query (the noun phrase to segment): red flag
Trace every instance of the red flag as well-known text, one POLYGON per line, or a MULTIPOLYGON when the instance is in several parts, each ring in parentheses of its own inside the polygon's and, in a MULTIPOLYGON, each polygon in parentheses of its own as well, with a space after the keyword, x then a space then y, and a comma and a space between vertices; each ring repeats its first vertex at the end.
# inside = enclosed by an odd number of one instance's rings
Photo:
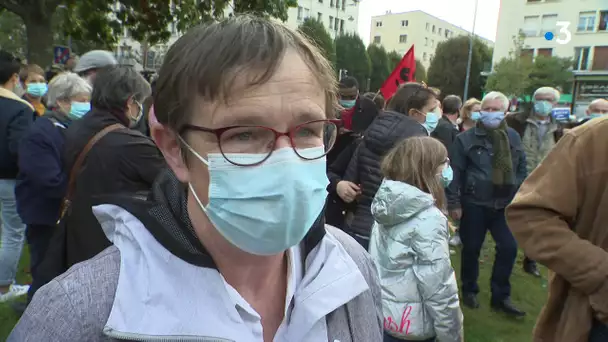
POLYGON ((388 100, 397 90, 400 84, 407 82, 411 82, 416 81, 414 77, 416 69, 416 64, 414 52, 414 47, 413 45, 404 56, 400 62, 395 68, 390 75, 386 80, 380 89, 385 99, 388 100))

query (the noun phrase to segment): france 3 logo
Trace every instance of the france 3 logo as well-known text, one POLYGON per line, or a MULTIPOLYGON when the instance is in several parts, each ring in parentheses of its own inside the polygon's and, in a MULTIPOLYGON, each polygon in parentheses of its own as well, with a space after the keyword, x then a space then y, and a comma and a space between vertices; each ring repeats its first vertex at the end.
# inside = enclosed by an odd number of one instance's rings
POLYGON ((548 41, 555 40, 558 44, 563 45, 568 44, 571 40, 572 34, 569 28, 572 23, 565 21, 559 21, 555 24, 559 29, 558 36, 552 32, 546 32, 543 37, 548 41))

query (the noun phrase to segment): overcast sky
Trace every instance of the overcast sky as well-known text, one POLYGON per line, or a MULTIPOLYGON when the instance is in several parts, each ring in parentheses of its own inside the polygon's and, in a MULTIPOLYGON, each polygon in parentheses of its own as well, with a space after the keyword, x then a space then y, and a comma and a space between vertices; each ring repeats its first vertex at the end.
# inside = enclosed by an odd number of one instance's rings
MULTIPOLYGON (((372 16, 381 15, 390 10, 394 13, 417 10, 421 10, 432 15, 470 31, 472 30, 475 5, 475 0, 367 0, 362 0, 360 4, 359 19, 359 33, 365 44, 369 44, 370 25, 372 16)), ((500 4, 500 0, 479 0, 475 30, 475 33, 494 42, 496 34, 500 4)))

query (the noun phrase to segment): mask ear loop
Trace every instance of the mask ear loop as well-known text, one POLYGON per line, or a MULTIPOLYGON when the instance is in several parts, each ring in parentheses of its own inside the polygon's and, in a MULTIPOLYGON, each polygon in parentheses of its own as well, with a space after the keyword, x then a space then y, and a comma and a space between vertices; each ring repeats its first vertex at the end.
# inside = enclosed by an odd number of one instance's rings
POLYGON ((197 159, 198 159, 207 166, 209 166, 209 162, 192 148, 180 135, 177 135, 177 138, 186 146, 189 151, 197 157, 197 159))

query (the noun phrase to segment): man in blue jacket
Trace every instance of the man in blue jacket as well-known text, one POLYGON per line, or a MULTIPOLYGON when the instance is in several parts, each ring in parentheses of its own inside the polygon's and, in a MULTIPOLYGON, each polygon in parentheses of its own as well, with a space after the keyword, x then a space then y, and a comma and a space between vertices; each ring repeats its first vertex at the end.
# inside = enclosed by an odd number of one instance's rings
POLYGON ((16 201, 14 191, 18 172, 17 159, 17 153, 20 141, 33 121, 34 109, 29 103, 16 95, 14 91, 19 85, 19 72, 21 68, 21 62, 11 54, 5 51, 0 51, 0 217, 2 224, 0 243, 0 303, 28 293, 29 286, 19 286, 14 284, 18 264, 24 240, 25 227, 16 210, 16 201))
POLYGON ((449 155, 454 177, 446 191, 450 215, 455 220, 460 220, 459 230, 462 243, 461 274, 463 305, 472 308, 480 307, 476 297, 479 292, 478 280, 479 272, 479 257, 488 229, 496 243, 496 255, 491 278, 491 305, 493 309, 515 317, 520 317, 526 314, 511 303, 510 298, 511 293, 510 278, 517 254, 517 244, 507 225, 505 217, 505 208, 512 200, 519 186, 527 176, 526 159, 520 136, 514 129, 506 126, 505 114, 510 103, 504 94, 497 92, 489 92, 482 101, 481 116, 476 126, 457 136, 450 148, 449 155))

